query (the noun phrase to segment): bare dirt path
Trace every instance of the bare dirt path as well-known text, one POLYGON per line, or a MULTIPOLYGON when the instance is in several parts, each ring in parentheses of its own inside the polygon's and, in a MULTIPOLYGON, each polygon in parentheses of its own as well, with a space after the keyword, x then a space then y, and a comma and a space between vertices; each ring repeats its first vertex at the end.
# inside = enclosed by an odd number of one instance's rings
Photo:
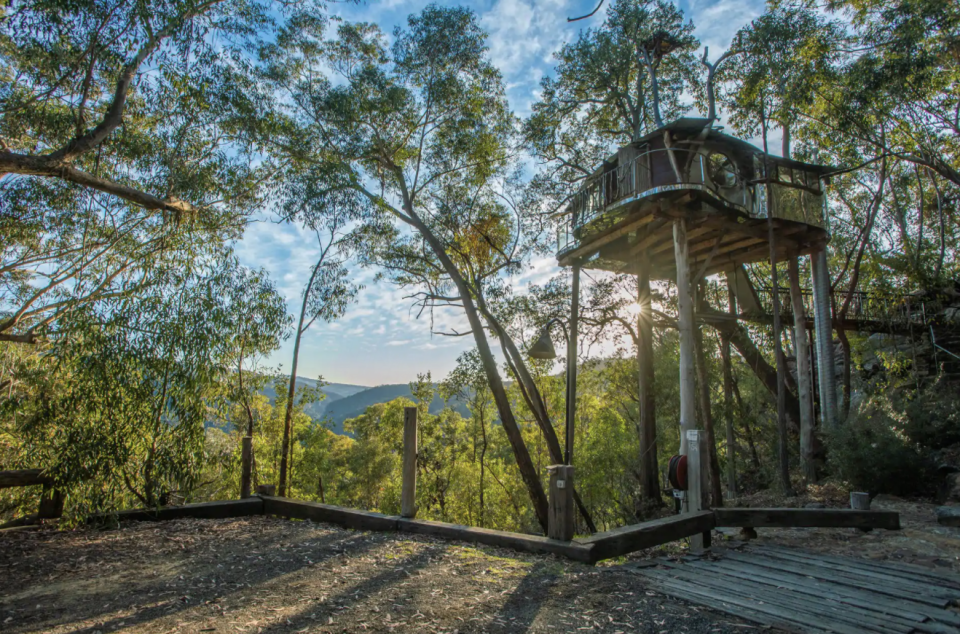
POLYGON ((710 611, 657 594, 643 578, 614 568, 594 568, 560 559, 396 534, 355 532, 328 525, 260 517, 223 520, 182 520, 159 523, 126 523, 118 530, 49 531, 0 535, 0 632, 15 634, 42 632, 69 634, 122 631, 172 634, 178 632, 537 632, 634 632, 665 633, 750 632, 755 628, 710 611))

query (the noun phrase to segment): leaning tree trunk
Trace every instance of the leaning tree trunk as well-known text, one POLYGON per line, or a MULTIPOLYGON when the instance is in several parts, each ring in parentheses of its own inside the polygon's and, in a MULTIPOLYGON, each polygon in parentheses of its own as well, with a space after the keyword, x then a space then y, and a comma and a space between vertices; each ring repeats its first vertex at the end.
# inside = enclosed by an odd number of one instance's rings
MULTIPOLYGON (((482 297, 478 297, 478 305, 484 317, 500 340, 507 363, 517 382, 522 396, 541 430, 552 460, 556 464, 562 464, 564 460, 560 443, 539 389, 531 376, 524 360, 511 336, 506 331, 495 316, 488 310, 482 297)), ((597 532, 596 527, 580 496, 579 491, 575 488, 573 492, 574 501, 590 532, 597 532)))
POLYGON ((470 289, 440 241, 412 210, 412 206, 408 204, 405 209, 415 227, 427 243, 457 289, 466 316, 470 325, 485 374, 499 414, 502 426, 511 444, 522 478, 530 496, 534 512, 544 532, 548 526, 548 502, 538 473, 523 439, 522 434, 513 412, 479 314, 470 289))
POLYGON ((285 497, 287 490, 288 455, 290 451, 292 428, 292 417, 299 357, 299 349, 303 332, 303 325, 311 288, 322 263, 322 259, 314 266, 309 280, 305 288, 295 337, 290 379, 288 387, 284 419, 284 426, 281 450, 280 469, 278 496, 285 497))

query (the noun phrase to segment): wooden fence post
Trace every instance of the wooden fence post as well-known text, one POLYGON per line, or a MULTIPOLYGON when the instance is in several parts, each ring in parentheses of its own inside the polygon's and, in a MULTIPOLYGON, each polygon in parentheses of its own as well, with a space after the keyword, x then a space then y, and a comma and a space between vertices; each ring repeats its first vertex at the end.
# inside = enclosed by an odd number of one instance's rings
POLYGON ((408 518, 415 518, 417 509, 416 504, 417 448, 418 407, 406 407, 404 411, 403 465, 402 472, 401 516, 408 518))
POLYGON ((252 453, 252 436, 245 436, 242 438, 241 471, 240 495, 241 499, 250 497, 251 493, 252 453))
POLYGON ((39 520, 48 519, 56 519, 62 516, 64 505, 64 497, 63 493, 53 488, 52 484, 44 482, 37 516, 39 520))
POLYGON ((555 540, 568 541, 573 540, 574 532, 574 514, 576 507, 573 500, 574 482, 574 467, 570 465, 551 465, 548 469, 550 479, 549 486, 548 537, 555 540))

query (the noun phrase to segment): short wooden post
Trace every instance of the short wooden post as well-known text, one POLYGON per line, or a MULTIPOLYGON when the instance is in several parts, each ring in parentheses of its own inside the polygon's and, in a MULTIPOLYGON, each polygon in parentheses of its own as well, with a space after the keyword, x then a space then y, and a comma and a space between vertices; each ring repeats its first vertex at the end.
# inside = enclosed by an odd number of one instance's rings
MULTIPOLYGON (((705 508, 704 495, 707 489, 704 482, 705 475, 708 471, 706 463, 707 453, 706 448, 701 446, 702 432, 698 430, 687 430, 685 434, 687 449, 687 489, 686 494, 687 506, 686 511, 691 513, 698 512, 705 508)), ((701 550, 710 546, 710 532, 701 533, 690 537, 690 546, 692 550, 701 550)))
POLYGON ((41 499, 38 510, 38 519, 53 519, 60 518, 62 515, 65 501, 63 493, 57 490, 49 483, 44 483, 42 491, 41 499))
POLYGON ((252 436, 245 436, 242 438, 241 455, 241 472, 240 495, 242 499, 250 497, 251 493, 252 455, 252 436))
POLYGON ((574 518, 575 506, 573 498, 574 484, 574 467, 569 465, 553 465, 548 467, 550 478, 549 489, 548 538, 564 541, 572 541, 574 534, 574 518))
POLYGON ((404 411, 403 465, 402 470, 401 516, 408 518, 415 518, 417 509, 416 504, 417 444, 418 409, 414 407, 406 407, 404 411))
POLYGON ((870 510, 870 497, 869 493, 863 492, 850 492, 850 507, 854 510, 870 510))

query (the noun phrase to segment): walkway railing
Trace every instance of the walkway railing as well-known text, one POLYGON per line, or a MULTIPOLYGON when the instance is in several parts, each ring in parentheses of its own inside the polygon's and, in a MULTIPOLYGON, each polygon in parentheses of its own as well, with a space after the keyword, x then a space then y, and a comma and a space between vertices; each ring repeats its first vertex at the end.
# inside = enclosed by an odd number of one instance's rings
MULTIPOLYGON (((912 294, 856 290, 851 294, 845 290, 835 290, 831 295, 831 315, 836 319, 849 295, 850 301, 845 317, 847 321, 873 324, 873 328, 888 326, 902 328, 913 326, 924 327, 935 324, 937 317, 947 305, 945 300, 912 294)), ((765 315, 772 315, 773 307, 773 293, 770 287, 756 287, 755 291, 765 315)), ((789 288, 780 288, 779 295, 782 316, 793 316, 793 308, 789 288)), ((801 292, 806 318, 813 318, 813 292, 804 288, 801 292)))

